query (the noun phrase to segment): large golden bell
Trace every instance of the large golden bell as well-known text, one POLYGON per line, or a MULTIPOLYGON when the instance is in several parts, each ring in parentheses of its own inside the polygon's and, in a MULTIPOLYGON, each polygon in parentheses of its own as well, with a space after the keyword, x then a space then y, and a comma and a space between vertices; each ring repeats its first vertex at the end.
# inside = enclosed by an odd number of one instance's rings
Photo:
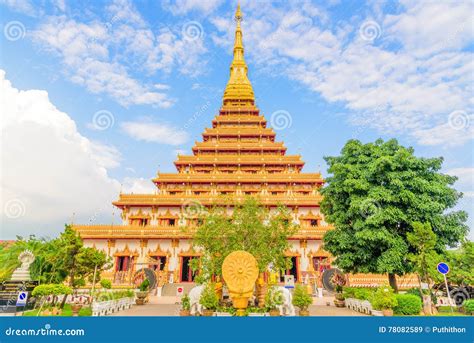
POLYGON ((253 294, 254 286, 259 274, 257 262, 253 255, 245 251, 235 251, 228 255, 224 260, 222 267, 222 274, 228 288, 229 294, 233 302, 233 306, 237 309, 237 315, 243 315, 248 305, 248 299, 253 294))

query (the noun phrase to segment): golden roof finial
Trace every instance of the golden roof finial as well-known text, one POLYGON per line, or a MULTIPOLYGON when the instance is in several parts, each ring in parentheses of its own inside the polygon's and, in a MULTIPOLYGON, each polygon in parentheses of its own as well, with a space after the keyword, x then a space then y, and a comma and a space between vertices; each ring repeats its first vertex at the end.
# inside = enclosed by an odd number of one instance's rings
POLYGON ((236 10, 235 15, 236 26, 233 53, 233 60, 230 67, 230 77, 224 93, 224 106, 228 105, 231 106, 254 106, 254 95, 252 87, 247 75, 248 69, 244 57, 244 50, 242 38, 241 22, 243 18, 239 3, 236 10))

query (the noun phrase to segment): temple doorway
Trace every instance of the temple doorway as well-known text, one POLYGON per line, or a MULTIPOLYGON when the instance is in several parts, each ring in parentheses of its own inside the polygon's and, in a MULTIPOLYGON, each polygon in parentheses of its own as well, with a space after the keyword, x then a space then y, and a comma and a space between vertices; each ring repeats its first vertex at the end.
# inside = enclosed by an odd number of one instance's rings
POLYGON ((191 267, 191 261, 195 259, 196 259, 200 258, 196 256, 181 256, 181 269, 180 278, 181 282, 193 282, 195 277, 197 276, 197 272, 193 272, 192 268, 191 267))
POLYGON ((299 271, 298 264, 299 260, 298 256, 288 256, 288 257, 291 261, 291 267, 283 272, 280 276, 280 282, 284 282, 284 275, 293 275, 294 277, 295 282, 299 281, 298 276, 298 269, 299 271))

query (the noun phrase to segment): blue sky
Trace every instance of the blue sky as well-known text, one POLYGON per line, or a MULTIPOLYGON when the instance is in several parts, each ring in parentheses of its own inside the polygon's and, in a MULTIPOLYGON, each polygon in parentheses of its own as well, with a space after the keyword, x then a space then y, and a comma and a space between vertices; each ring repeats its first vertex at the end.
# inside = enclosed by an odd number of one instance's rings
MULTIPOLYGON (((228 75, 233 40, 235 1, 70 1, 52 0, 32 1, 0 0, 1 17, 2 149, 2 239, 12 238, 17 234, 55 235, 65 222, 96 223, 120 222, 110 203, 120 191, 153 192, 151 179, 158 171, 174 171, 173 162, 177 153, 189 153, 192 146, 217 113, 228 75)), ((473 125, 473 2, 363 1, 331 1, 242 1, 244 42, 250 78, 257 97, 257 104, 277 132, 277 139, 285 141, 289 153, 301 154, 306 162, 304 171, 326 171, 323 156, 337 154, 348 139, 356 138, 366 142, 395 137, 404 145, 414 146, 417 156, 443 156, 445 160, 443 171, 460 177, 455 187, 465 193, 458 207, 469 211, 472 228, 474 186, 473 125)))

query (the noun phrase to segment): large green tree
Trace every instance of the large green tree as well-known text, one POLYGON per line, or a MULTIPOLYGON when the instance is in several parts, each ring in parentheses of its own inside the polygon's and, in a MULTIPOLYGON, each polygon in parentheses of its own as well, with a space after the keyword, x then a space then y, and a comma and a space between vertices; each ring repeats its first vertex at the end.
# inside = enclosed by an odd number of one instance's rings
POLYGON ((202 248, 204 254, 201 262, 202 278, 207 279, 214 275, 220 276, 223 261, 227 255, 234 251, 243 250, 252 254, 256 259, 261 272, 265 271, 269 265, 273 265, 274 270, 285 269, 289 263, 284 253, 289 247, 288 238, 295 232, 295 228, 290 219, 290 214, 286 207, 280 206, 272 213, 265 207, 260 204, 256 199, 249 197, 242 203, 232 204, 233 210, 231 214, 227 207, 214 207, 207 212, 202 211, 201 224, 194 235, 194 245, 202 248))
POLYGON ((407 233, 412 232, 414 222, 430 223, 436 238, 436 251, 442 253, 446 246, 455 246, 466 234, 469 228, 464 224, 468 215, 462 211, 446 212, 454 206, 462 195, 452 187, 457 178, 439 172, 442 166, 443 158, 421 158, 414 156, 414 149, 401 146, 395 139, 384 142, 380 139, 373 143, 363 144, 357 140, 349 140, 342 150, 340 156, 325 157, 330 175, 326 180, 328 185, 321 191, 324 196, 321 207, 327 221, 334 224, 335 229, 327 232, 324 238, 325 249, 336 257, 336 264, 346 272, 388 273, 390 284, 396 289, 395 275, 402 275, 413 270, 413 265, 407 260, 407 254, 416 252, 407 241, 407 233))

